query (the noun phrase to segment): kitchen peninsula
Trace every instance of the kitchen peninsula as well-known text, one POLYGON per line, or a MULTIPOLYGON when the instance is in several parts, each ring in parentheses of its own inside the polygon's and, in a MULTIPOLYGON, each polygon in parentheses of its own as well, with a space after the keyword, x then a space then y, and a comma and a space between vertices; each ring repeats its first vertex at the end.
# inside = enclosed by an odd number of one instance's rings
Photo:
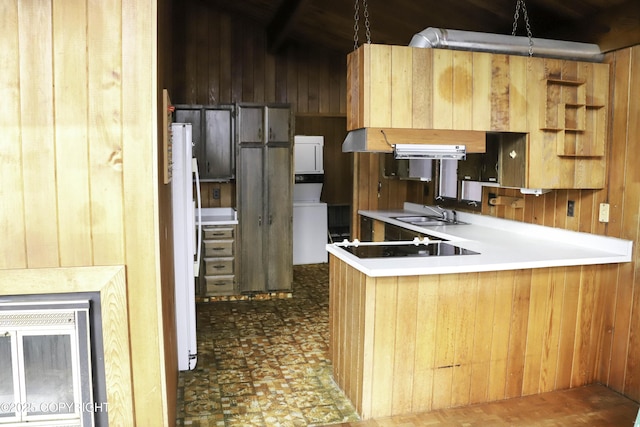
MULTIPOLYGON (((361 258, 345 249, 346 243, 327 245, 330 256, 330 315, 331 349, 335 380, 350 399, 363 419, 419 412, 492 401, 589 384, 594 381, 602 346, 598 344, 607 338, 605 309, 595 303, 598 295, 608 292, 607 283, 615 283, 615 263, 631 261, 633 242, 464 213, 457 213, 458 224, 422 226, 403 221, 402 216, 434 214, 419 205, 405 204, 403 211, 360 211, 359 215, 432 237, 432 241, 414 243, 422 246, 446 244, 465 250, 438 256, 423 252, 413 256, 361 258)), ((383 245, 391 242, 379 242, 371 245, 383 245)))

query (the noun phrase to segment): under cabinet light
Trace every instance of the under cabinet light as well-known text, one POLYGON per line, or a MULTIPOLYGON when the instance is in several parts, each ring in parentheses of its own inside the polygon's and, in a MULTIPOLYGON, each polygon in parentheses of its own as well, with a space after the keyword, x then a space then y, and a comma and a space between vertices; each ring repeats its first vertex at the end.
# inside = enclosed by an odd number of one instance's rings
POLYGON ((466 160, 466 145, 445 145, 423 144, 394 144, 394 157, 397 159, 449 159, 466 160))

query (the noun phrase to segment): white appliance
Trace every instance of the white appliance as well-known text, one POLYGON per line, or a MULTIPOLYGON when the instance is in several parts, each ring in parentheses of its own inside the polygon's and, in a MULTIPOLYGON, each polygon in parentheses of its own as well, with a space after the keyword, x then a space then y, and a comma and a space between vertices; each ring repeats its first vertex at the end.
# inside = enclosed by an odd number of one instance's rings
POLYGON ((199 273, 202 239, 201 220, 196 221, 196 217, 201 211, 198 169, 196 160, 192 154, 192 124, 180 123, 173 123, 171 127, 172 147, 172 172, 171 176, 173 224, 175 286, 175 305, 176 327, 178 354, 178 368, 183 371, 195 369, 197 360, 195 293, 196 279, 199 273), (194 175, 196 183, 196 198, 193 197, 194 175))
POLYGON ((324 177, 323 156, 324 136, 294 136, 294 170, 295 176, 293 196, 293 265, 320 263, 328 263, 328 255, 326 248, 328 233, 327 204, 320 201, 324 177))

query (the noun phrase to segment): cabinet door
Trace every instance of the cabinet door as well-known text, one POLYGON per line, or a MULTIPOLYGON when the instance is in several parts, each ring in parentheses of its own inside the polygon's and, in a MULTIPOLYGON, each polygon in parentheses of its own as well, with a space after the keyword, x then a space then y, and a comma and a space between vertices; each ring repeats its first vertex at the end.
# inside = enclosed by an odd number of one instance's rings
POLYGON ((266 285, 263 244, 264 225, 265 221, 263 210, 264 203, 263 182, 263 146, 249 146, 240 148, 238 158, 238 216, 240 227, 239 233, 240 241, 240 291, 264 291, 266 285))
POLYGON ((232 106, 227 107, 213 108, 205 108, 204 113, 205 145, 204 150, 205 151, 204 162, 199 169, 202 179, 227 180, 233 179, 235 174, 234 143, 233 116, 232 106))
MULTIPOLYGON (((202 132, 202 125, 203 121, 202 114, 202 110, 201 106, 194 106, 185 105, 181 106, 176 106, 175 113, 175 122, 180 123, 192 123, 193 156, 197 159, 199 166, 205 163, 204 139, 202 132)), ((201 176, 204 174, 204 169, 200 166, 198 170, 201 176)))
POLYGON ((292 244, 293 211, 292 204, 292 151, 291 146, 266 147, 267 165, 266 173, 267 193, 267 217, 266 244, 268 249, 265 253, 265 260, 268 271, 268 279, 267 286, 268 290, 287 290, 291 288, 292 278, 293 251, 292 244))
POLYGON ((257 144, 264 143, 265 139, 264 130, 264 108, 260 106, 240 106, 238 113, 239 121, 238 126, 239 144, 257 144))
POLYGON ((285 107, 267 107, 267 123, 268 129, 267 142, 285 142, 289 143, 291 139, 291 113, 289 108, 285 107))
POLYGON ((373 221, 370 217, 360 216, 360 236, 359 241, 373 241, 373 221))

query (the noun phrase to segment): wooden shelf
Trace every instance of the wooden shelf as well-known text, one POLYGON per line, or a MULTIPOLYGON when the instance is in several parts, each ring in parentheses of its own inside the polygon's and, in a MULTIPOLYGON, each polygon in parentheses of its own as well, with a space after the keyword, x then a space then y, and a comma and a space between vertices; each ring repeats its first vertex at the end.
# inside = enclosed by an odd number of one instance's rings
POLYGON ((587 104, 587 98, 592 99, 587 93, 587 86, 583 80, 569 80, 553 78, 542 79, 541 92, 543 96, 541 104, 540 121, 540 129, 547 132, 554 132, 556 136, 556 155, 564 157, 592 157, 603 156, 605 141, 604 134, 605 122, 604 105, 587 104))

